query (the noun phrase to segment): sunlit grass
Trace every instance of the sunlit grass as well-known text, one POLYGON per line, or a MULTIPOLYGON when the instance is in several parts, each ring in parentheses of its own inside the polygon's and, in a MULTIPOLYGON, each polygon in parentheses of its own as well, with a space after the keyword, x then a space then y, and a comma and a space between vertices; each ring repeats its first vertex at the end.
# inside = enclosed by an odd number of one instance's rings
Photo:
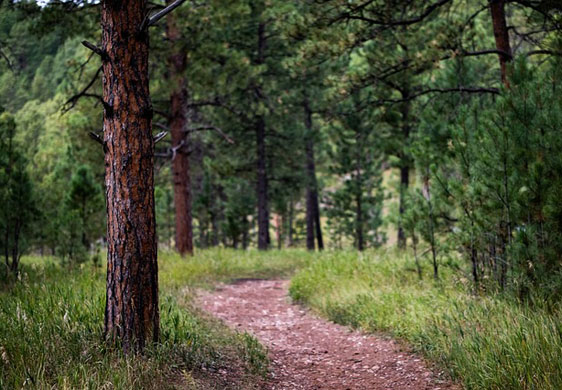
POLYGON ((475 297, 470 294, 464 280, 443 267, 441 283, 432 281, 429 266, 424 281, 418 281, 413 260, 408 256, 392 251, 360 253, 338 252, 324 255, 293 278, 291 286, 292 298, 308 305, 321 314, 339 323, 346 324, 372 332, 385 332, 407 341, 412 346, 443 367, 467 389, 562 389, 562 311, 556 310, 550 314, 536 305, 531 308, 504 296, 490 297, 475 297))
POLYGON ((303 249, 271 250, 263 253, 257 250, 249 250, 245 251, 239 250, 217 248, 215 249, 201 250, 196 252, 195 256, 182 258, 176 252, 163 252, 159 254, 160 281, 163 286, 170 287, 181 287, 187 284, 192 285, 207 287, 218 281, 226 282, 241 278, 289 278, 296 270, 309 265, 316 255, 303 249))

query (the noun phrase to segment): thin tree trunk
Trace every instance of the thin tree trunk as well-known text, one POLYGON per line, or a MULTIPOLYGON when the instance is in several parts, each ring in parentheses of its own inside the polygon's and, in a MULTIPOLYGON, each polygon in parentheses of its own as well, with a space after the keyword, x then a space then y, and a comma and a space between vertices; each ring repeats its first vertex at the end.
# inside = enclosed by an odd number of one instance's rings
POLYGON ((258 249, 263 250, 268 249, 269 210, 268 209, 268 183, 266 167, 265 134, 265 121, 263 117, 259 117, 257 121, 256 128, 257 156, 257 188, 258 210, 258 249))
MULTIPOLYGON (((269 233, 269 217, 268 194, 268 185, 266 151, 266 123, 263 115, 259 115, 256 119, 255 127, 256 131, 257 161, 257 189, 258 211, 258 249, 263 250, 268 250, 270 240, 269 233)), ((265 23, 260 23, 258 27, 257 53, 256 64, 261 65, 265 63, 266 35, 266 27, 265 23)), ((263 98, 260 86, 255 86, 256 94, 260 100, 263 98)))
POLYGON ((422 191, 426 200, 428 204, 428 208, 429 212, 428 216, 429 220, 429 225, 430 243, 432 255, 434 278, 436 281, 439 278, 438 273, 437 250, 436 246, 435 237, 435 230, 434 221, 433 206, 431 198, 430 186, 429 179, 429 170, 428 168, 423 181, 423 186, 422 191))
POLYGON ((412 245, 413 249, 416 268, 419 280, 422 280, 423 276, 422 275, 422 270, 417 251, 417 237, 414 230, 412 228, 412 245))
POLYGON ((9 235, 10 231, 9 230, 9 224, 7 224, 5 231, 4 251, 6 267, 9 269, 10 267, 10 262, 9 260, 10 256, 9 249, 9 235))
POLYGON ((147 14, 147 2, 143 0, 119 1, 103 0, 101 9, 102 49, 107 57, 103 62, 104 142, 105 148, 108 256, 107 269, 107 290, 105 316, 105 335, 108 341, 121 345, 125 352, 142 351, 146 343, 159 341, 157 242, 155 228, 154 181, 154 142, 151 129, 152 109, 149 92, 148 67, 148 32, 139 30, 147 14))
POLYGON ((242 220, 242 245, 244 250, 248 249, 249 241, 249 228, 250 228, 247 216, 244 216, 242 220))
MULTIPOLYGON (((314 191, 311 174, 314 170, 314 166, 312 144, 309 133, 307 134, 305 143, 306 165, 306 239, 306 245, 308 250, 314 251, 315 247, 315 233, 314 226, 315 228, 314 203, 314 191)), ((309 126, 309 113, 305 106, 306 115, 305 120, 307 127, 309 126)), ((310 132, 310 129, 306 130, 310 132)))
MULTIPOLYGON (((187 116, 188 93, 184 74, 187 66, 187 59, 180 40, 180 35, 174 14, 167 15, 167 25, 166 34, 172 45, 172 51, 168 59, 170 84, 172 89, 170 97, 171 109, 169 119, 169 127, 171 132, 172 146, 176 152, 172 162, 175 215, 175 239, 177 251, 182 255, 193 255, 193 236, 191 202, 192 195, 189 158, 186 132, 187 116)), ((168 4, 174 1, 168 0, 168 4)))
POLYGON ((305 126, 306 130, 305 143, 307 187, 306 202, 307 250, 315 250, 315 235, 318 242, 319 251, 323 249, 323 242, 320 221, 318 195, 318 189, 315 166, 314 149, 314 142, 312 122, 312 113, 307 99, 305 98, 303 103, 305 118, 305 126))
MULTIPOLYGON (((362 176, 362 163, 359 145, 357 145, 357 153, 356 188, 355 187, 356 195, 356 232, 357 248, 360 252, 364 250, 364 232, 363 230, 364 226, 363 216, 362 193, 363 189, 362 176)), ((358 143, 362 141, 360 136, 357 141, 358 143)))
POLYGON ((364 249, 363 223, 362 204, 362 196, 359 191, 356 195, 356 231, 357 249, 362 252, 364 249))
POLYGON ((14 238, 12 250, 12 258, 11 269, 14 274, 18 274, 19 262, 19 242, 21 226, 21 222, 18 218, 15 222, 14 231, 14 238))
POLYGON ((315 221, 316 233, 317 245, 319 250, 322 251, 324 248, 323 238, 322 233, 320 215, 320 210, 319 205, 318 194, 316 191, 316 196, 313 198, 315 199, 314 206, 315 221))
POLYGON ((289 247, 293 247, 293 228, 294 210, 294 206, 292 198, 289 203, 289 210, 287 234, 287 246, 289 247))
MULTIPOLYGON (((409 186, 409 178, 410 164, 409 159, 403 151, 402 153, 401 160, 400 175, 399 208, 399 220, 397 242, 399 248, 406 248, 406 240, 405 233, 403 229, 401 221, 405 211, 404 202, 405 204, 405 196, 409 186)), ((410 101, 408 100, 409 96, 409 87, 407 84, 402 92, 402 96, 405 100, 401 107, 402 121, 402 136, 405 148, 407 145, 411 130, 410 125, 410 101)))
POLYGON ((510 44, 505 12, 505 0, 490 0, 490 7, 493 29, 497 50, 502 51, 499 55, 499 59, 501 74, 501 79, 505 86, 509 88, 509 82, 507 72, 507 63, 512 60, 512 52, 510 44))
POLYGON ((397 240, 399 248, 406 248, 406 239, 405 235, 404 230, 401 223, 405 210, 404 204, 405 202, 405 195, 408 189, 409 183, 409 166, 400 166, 400 182, 399 215, 399 220, 398 233, 397 240))

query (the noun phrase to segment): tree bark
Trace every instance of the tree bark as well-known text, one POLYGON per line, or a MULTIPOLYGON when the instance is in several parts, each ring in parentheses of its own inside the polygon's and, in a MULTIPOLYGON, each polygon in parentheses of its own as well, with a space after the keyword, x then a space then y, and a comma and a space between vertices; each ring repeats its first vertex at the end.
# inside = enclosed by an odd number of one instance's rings
POLYGON ((312 125, 312 112, 306 97, 303 103, 305 118, 305 126, 306 130, 305 143, 307 188, 306 199, 306 215, 307 237, 307 250, 315 250, 315 237, 316 237, 319 251, 323 249, 323 242, 320 222, 320 218, 318 196, 318 188, 315 167, 313 130, 312 125))
POLYGON ((103 63, 104 140, 105 148, 108 256, 107 269, 107 290, 105 316, 105 335, 107 340, 121 346, 125 352, 142 351, 147 342, 157 342, 159 337, 157 242, 155 230, 154 179, 154 142, 151 129, 152 109, 149 92, 148 67, 149 44, 147 31, 139 31, 147 13, 146 0, 119 1, 103 0, 101 10, 102 46, 105 56, 103 63))
POLYGON ((364 250, 364 244, 363 225, 362 202, 362 194, 358 191, 356 195, 356 234, 357 248, 360 252, 364 250))
MULTIPOLYGON (((401 157, 400 178, 399 207, 399 219, 397 243, 399 248, 406 248, 406 237, 401 222, 405 209, 404 205, 405 201, 404 199, 409 185, 409 177, 410 163, 408 157, 404 153, 401 157)), ((402 134, 404 146, 406 146, 409 138, 411 129, 409 121, 410 119, 410 107, 411 103, 408 99, 409 95, 409 86, 406 86, 402 94, 403 98, 406 99, 401 108, 402 120, 402 134)))
POLYGON ((362 165, 363 167, 362 158, 359 142, 360 144, 362 142, 362 138, 360 135, 357 139, 356 150, 356 155, 357 161, 355 181, 356 209, 356 240, 357 248, 360 252, 364 250, 364 230, 363 207, 363 199, 362 194, 363 188, 362 165))
MULTIPOLYGON (((172 141, 172 148, 177 151, 172 161, 175 215, 175 242, 177 251, 183 256, 193 254, 193 235, 191 202, 192 196, 191 181, 186 129, 187 119, 188 92, 184 74, 187 67, 187 60, 185 51, 180 41, 180 35, 174 14, 167 15, 167 24, 166 35, 172 46, 172 51, 168 59, 170 84, 172 89, 170 97, 171 108, 169 119, 169 125, 172 141)), ((172 0, 166 2, 171 5, 172 0)))
POLYGON ((305 100, 304 104, 305 116, 305 126, 306 130, 305 141, 306 169, 306 245, 308 250, 315 250, 315 233, 314 229, 315 225, 314 210, 314 187, 312 175, 314 174, 313 146, 310 132, 312 131, 311 114, 307 101, 305 100))
POLYGON ((509 35, 506 21, 505 10, 505 0, 490 0, 490 7, 493 29, 497 50, 502 51, 499 55, 499 59, 502 83, 509 89, 509 82, 507 72, 507 63, 512 60, 512 52, 509 39, 509 35))
MULTIPOLYGON (((263 115, 258 115, 255 123, 256 133, 257 157, 257 188, 258 210, 258 249, 263 250, 267 250, 270 242, 269 231, 268 185, 266 151, 266 123, 263 115)), ((264 23, 260 23, 258 27, 257 55, 256 64, 259 65, 264 64, 265 60, 266 39, 264 23)), ((260 100, 262 96, 260 87, 256 86, 256 94, 260 100)))
POLYGON ((265 133, 265 121, 263 117, 258 117, 256 125, 257 158, 257 188, 258 210, 258 249, 263 250, 267 250, 268 248, 269 212, 268 205, 268 182, 266 166, 265 133))

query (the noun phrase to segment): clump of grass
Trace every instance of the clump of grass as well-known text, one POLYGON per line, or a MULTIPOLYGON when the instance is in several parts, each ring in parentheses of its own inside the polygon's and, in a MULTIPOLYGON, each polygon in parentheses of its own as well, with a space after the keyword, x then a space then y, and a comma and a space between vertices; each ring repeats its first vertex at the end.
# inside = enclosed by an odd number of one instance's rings
MULTIPOLYGON (((20 280, 0 292, 0 389, 32 388, 37 389, 140 389, 168 389, 187 386, 198 389, 215 388, 220 381, 220 388, 254 389, 267 369, 267 358, 259 343, 249 335, 234 333, 219 322, 204 315, 191 305, 188 289, 173 288, 171 284, 162 289, 160 301, 162 340, 160 344, 150 347, 143 356, 122 356, 119 351, 108 348, 102 339, 105 296, 105 272, 88 264, 71 269, 61 267, 55 259, 26 258, 20 280), (227 370, 233 381, 223 381, 227 370)), ((180 276, 169 277, 181 285, 180 276)), ((161 274, 166 279, 165 269, 161 274)))
POLYGON ((297 274, 292 280, 290 291, 293 298, 310 306, 320 313, 337 322, 373 332, 383 331, 408 341, 413 347, 444 367, 468 389, 543 389, 554 390, 562 388, 562 310, 547 311, 536 305, 531 308, 507 296, 474 297, 470 294, 464 280, 442 267, 441 282, 435 282, 429 277, 422 281, 417 280, 413 259, 403 253, 378 251, 359 254, 348 252, 326 253, 297 274))

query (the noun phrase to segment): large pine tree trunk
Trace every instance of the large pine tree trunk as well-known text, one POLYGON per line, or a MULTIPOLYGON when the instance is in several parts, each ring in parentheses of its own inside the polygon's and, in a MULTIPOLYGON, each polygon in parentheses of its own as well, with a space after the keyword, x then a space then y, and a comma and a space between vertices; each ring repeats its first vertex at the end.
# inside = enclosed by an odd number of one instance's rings
POLYGON ((103 0, 101 9, 102 47, 107 56, 103 64, 104 131, 106 176, 108 258, 107 271, 107 291, 105 317, 105 335, 108 340, 121 345, 125 352, 142 351, 146 343, 159 340, 157 245, 155 230, 154 185, 154 143, 151 129, 152 109, 149 93, 148 68, 148 33, 139 29, 147 13, 146 0, 115 1, 103 0))
POLYGON ((306 199, 306 205, 307 249, 311 250, 315 250, 315 236, 317 240, 319 250, 323 250, 323 242, 320 221, 320 217, 318 195, 318 188, 316 176, 314 152, 314 143, 312 131, 312 112, 306 99, 303 104, 304 108, 306 133, 305 142, 306 166, 306 180, 307 184, 306 199))
POLYGON ((493 30, 496 44, 496 48, 500 51, 499 58, 501 73, 501 77, 502 81, 506 87, 509 87, 509 83, 507 75, 507 64, 512 58, 512 53, 509 39, 509 35, 506 21, 505 10, 505 0, 490 0, 490 9, 492 18, 493 30))
MULTIPOLYGON (((169 122, 173 147, 176 152, 172 162, 175 215, 175 238, 177 251, 182 255, 193 254, 193 237, 191 203, 191 184, 190 169, 186 131, 187 115, 188 93, 184 74, 186 69, 186 54, 182 47, 174 13, 167 16, 167 37, 172 45, 172 51, 168 59, 171 91, 170 99, 171 107, 169 122)), ((167 4, 173 1, 168 0, 167 4)))

